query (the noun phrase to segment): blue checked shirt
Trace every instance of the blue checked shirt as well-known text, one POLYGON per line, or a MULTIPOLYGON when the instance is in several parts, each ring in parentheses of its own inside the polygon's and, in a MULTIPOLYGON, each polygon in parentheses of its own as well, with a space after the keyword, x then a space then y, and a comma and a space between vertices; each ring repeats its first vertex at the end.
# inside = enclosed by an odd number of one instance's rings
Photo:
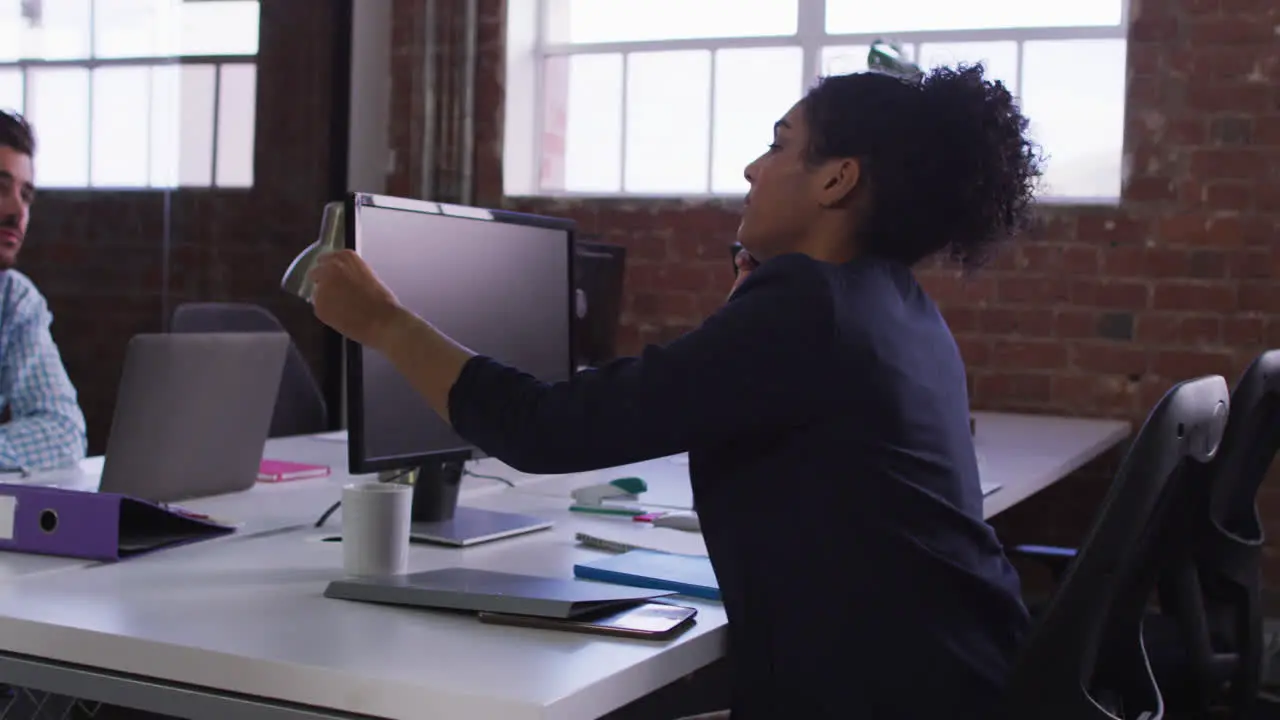
POLYGON ((14 270, 0 272, 0 408, 8 405, 11 420, 0 426, 0 470, 41 470, 72 466, 86 454, 85 420, 77 400, 77 393, 68 376, 50 332, 52 317, 45 299, 28 277, 14 270))

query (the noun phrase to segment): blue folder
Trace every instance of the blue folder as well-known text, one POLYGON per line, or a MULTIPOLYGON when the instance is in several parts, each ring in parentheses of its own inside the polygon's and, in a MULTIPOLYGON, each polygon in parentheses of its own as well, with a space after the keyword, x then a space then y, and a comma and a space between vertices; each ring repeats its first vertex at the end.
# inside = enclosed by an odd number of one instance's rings
POLYGON ((621 585, 674 592, 683 595, 712 600, 721 600, 718 584, 708 557, 703 556, 683 555, 638 549, 621 554, 574 566, 575 577, 621 585))

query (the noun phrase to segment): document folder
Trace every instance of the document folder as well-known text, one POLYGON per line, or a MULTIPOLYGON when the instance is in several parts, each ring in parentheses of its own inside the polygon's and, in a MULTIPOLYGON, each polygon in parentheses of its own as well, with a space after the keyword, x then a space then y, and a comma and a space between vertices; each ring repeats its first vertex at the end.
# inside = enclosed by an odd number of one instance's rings
POLYGON ((232 533, 236 529, 193 514, 115 493, 104 493, 0 483, 0 550, 105 561, 116 561, 144 553, 232 533))

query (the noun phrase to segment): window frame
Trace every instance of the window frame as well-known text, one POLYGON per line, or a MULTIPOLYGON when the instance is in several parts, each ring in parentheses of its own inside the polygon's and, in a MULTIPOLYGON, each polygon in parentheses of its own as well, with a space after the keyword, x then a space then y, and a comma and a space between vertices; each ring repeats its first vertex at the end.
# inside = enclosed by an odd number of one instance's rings
MULTIPOLYGON (((222 71, 226 65, 251 65, 258 68, 259 54, 173 55, 95 58, 97 0, 92 0, 90 5, 88 57, 50 60, 31 58, 20 58, 16 60, 0 60, 0 72, 17 70, 22 76, 22 113, 25 117, 31 105, 31 70, 68 68, 88 70, 90 79, 88 88, 89 136, 86 144, 87 182, 83 185, 60 185, 41 187, 42 192, 147 192, 185 190, 206 190, 226 192, 247 192, 253 190, 254 185, 221 185, 217 183, 218 156, 219 104, 221 100, 222 71), (100 68, 119 67, 152 68, 182 66, 182 65, 212 66, 214 70, 213 103, 213 136, 210 148, 210 180, 208 184, 184 185, 176 180, 170 184, 152 185, 148 176, 148 185, 93 185, 93 70, 100 68)), ((148 144, 146 162, 150 168, 151 148, 148 144)), ((39 142, 39 127, 36 131, 39 142)))
MULTIPOLYGON (((637 199, 733 200, 739 196, 735 193, 702 192, 696 193, 660 193, 616 191, 598 192, 547 189, 540 186, 543 164, 542 139, 545 131, 546 89, 545 69, 549 58, 586 54, 622 54, 623 120, 621 151, 622 178, 626 170, 625 92, 628 69, 627 55, 636 52, 695 50, 711 52, 709 93, 714 97, 716 51, 726 49, 801 48, 803 55, 801 87, 808 88, 821 76, 823 48, 850 45, 868 45, 887 38, 901 45, 918 47, 922 43, 1017 42, 1018 85, 1010 90, 1020 96, 1025 42, 1049 40, 1128 40, 1130 1, 1121 0, 1121 21, 1115 26, 1078 26, 916 31, 888 33, 827 33, 826 28, 826 0, 798 0, 797 33, 783 36, 710 38, 589 43, 546 43, 542 37, 549 0, 535 0, 532 34, 527 27, 518 29, 513 38, 510 4, 508 8, 508 101, 503 113, 508 130, 503 155, 503 183, 505 196, 571 200, 593 198, 637 199), (526 63, 524 72, 532 75, 532 94, 512 104, 510 91, 512 72, 521 73, 520 63, 526 63), (513 143, 530 147, 513 147, 511 125, 521 121, 532 122, 532 143, 513 143), (513 171, 530 176, 514 183, 506 178, 513 171), (522 162, 510 163, 506 157, 514 151, 522 162), (520 51, 512 52, 513 43, 520 51)), ((1116 206, 1121 197, 1054 196, 1046 195, 1037 199, 1041 204, 1116 206)))

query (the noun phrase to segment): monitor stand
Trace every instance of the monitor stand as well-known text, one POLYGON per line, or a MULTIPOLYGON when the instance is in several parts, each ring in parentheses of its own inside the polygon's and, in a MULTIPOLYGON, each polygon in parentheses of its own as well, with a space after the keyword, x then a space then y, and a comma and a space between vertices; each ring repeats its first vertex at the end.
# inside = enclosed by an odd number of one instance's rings
POLYGON ((448 460, 426 463, 418 470, 414 483, 410 536, 411 541, 458 547, 464 547, 550 528, 553 522, 530 516, 458 506, 459 491, 464 472, 465 460, 448 460))

